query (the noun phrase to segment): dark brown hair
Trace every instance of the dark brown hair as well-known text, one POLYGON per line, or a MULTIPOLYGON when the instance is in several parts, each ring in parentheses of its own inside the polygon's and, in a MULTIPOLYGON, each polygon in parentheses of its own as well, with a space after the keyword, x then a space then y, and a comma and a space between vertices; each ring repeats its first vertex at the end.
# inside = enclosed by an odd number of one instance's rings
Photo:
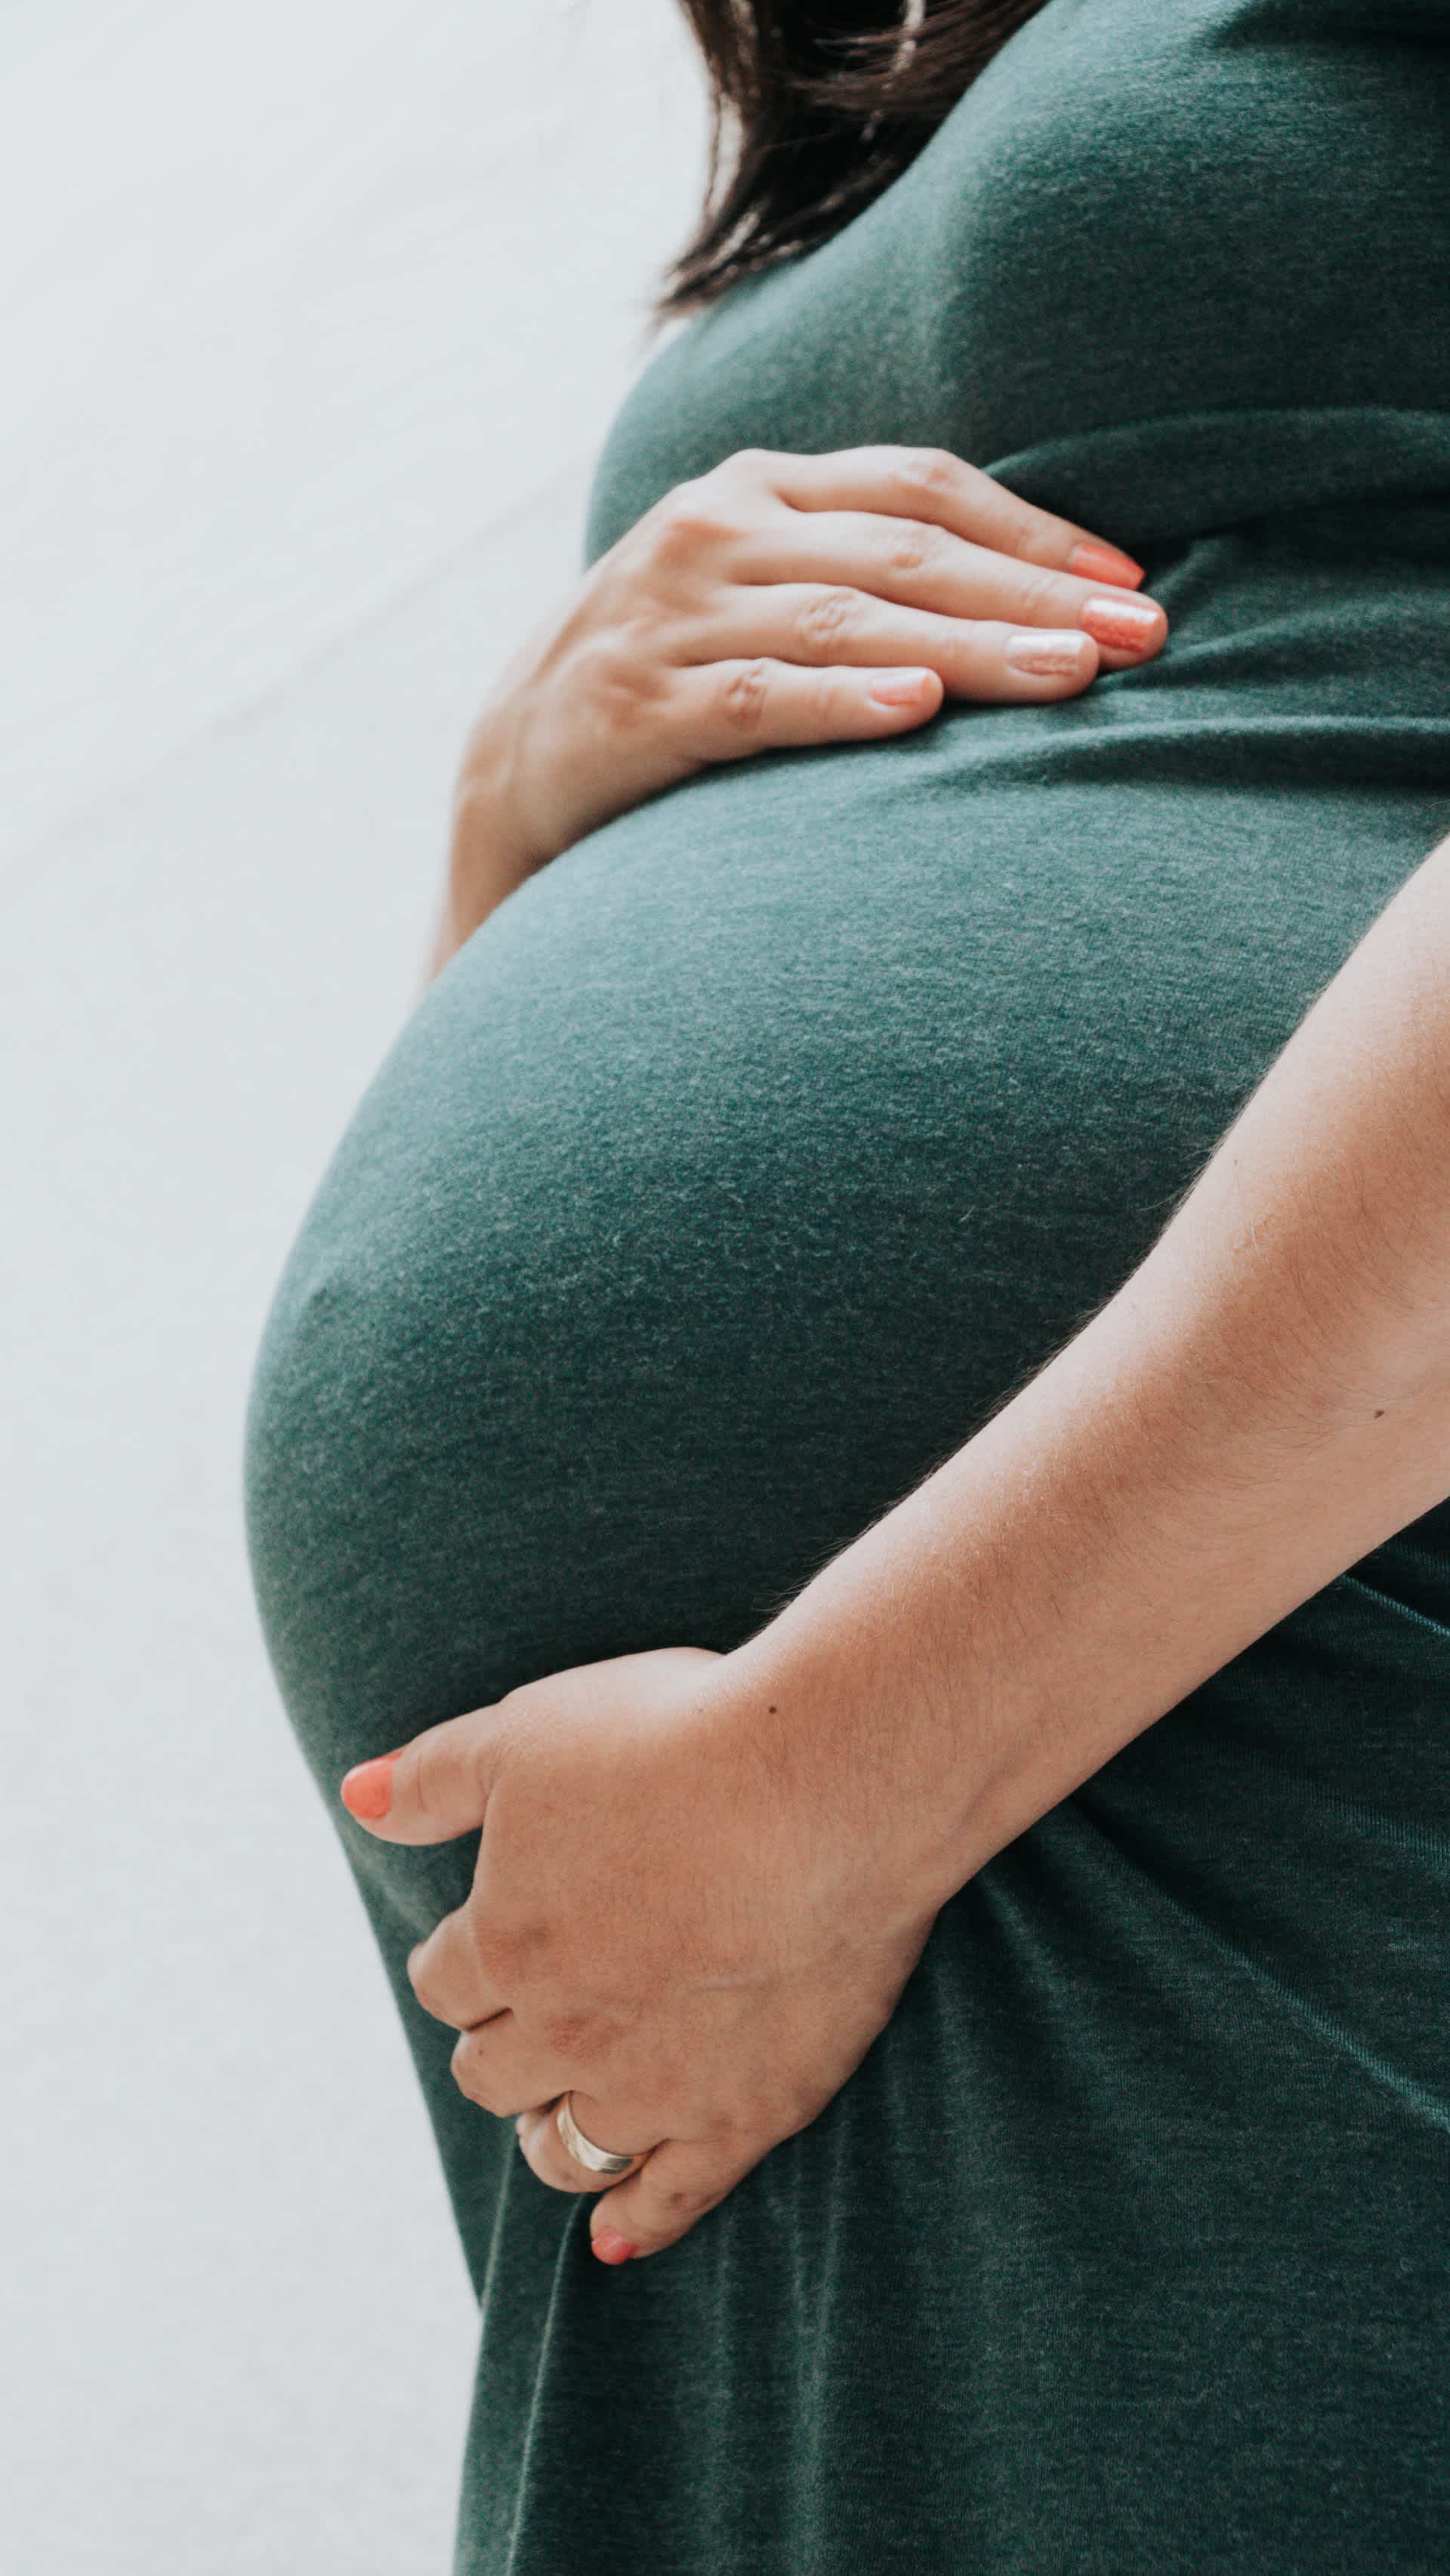
POLYGON ((710 146, 704 208, 696 232, 668 269, 653 312, 660 322, 702 309, 743 278, 815 246, 860 211, 906 168, 991 57, 1044 4, 1041 0, 878 0, 680 0, 704 59, 710 86, 710 146))

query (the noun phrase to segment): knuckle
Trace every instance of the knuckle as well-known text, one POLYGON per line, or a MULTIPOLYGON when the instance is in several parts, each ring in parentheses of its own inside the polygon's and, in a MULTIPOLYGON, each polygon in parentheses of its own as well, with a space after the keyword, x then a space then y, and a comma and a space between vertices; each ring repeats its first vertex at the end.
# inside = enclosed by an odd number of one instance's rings
POLYGON ((962 474, 961 462, 944 449, 925 447, 904 449, 899 469, 900 479, 905 490, 913 496, 932 503, 937 503, 955 494, 960 485, 962 474))
POLYGON ((507 1987, 538 1972, 545 1965, 553 1942, 553 1933, 548 1921, 528 1917, 512 1918, 508 1916, 490 1919, 479 1931, 479 1954, 486 1962, 489 1974, 507 1987))
POLYGON ((454 2082, 465 2097, 480 2107, 500 2117, 511 2107, 506 2088, 481 2060, 478 2050, 465 2035, 455 2046, 449 2061, 454 2082))
POLYGON ((729 2150, 737 2146, 751 2125, 749 2115, 738 2106, 730 2108, 718 2108, 700 2115, 694 2125, 695 2131, 712 2149, 729 2150))
POLYGON ((758 446, 749 446, 731 452, 716 471, 720 473, 729 473, 752 480, 764 479, 776 464, 776 453, 758 446))
POLYGON ((859 621, 858 597, 850 588, 840 587, 820 591, 813 595, 800 611, 797 623, 799 640, 808 650, 829 649, 851 635, 859 621))
POLYGON ((924 528, 921 532, 907 531, 894 536, 889 542, 886 555, 887 567, 892 574, 915 576, 927 571, 940 553, 940 542, 924 528))
POLYGON ((622 639, 613 639, 597 648, 589 676, 590 696, 596 719, 607 733, 615 739, 627 739, 657 723, 664 690, 662 673, 642 649, 630 650, 622 639))
POLYGON ((724 720, 731 730, 744 734, 756 733, 762 725, 769 698, 770 681, 768 663, 764 658, 758 657, 741 665, 727 673, 720 694, 720 710, 724 720))
POLYGON ((1063 603, 1061 581, 1053 572, 1044 571, 1030 574, 1022 581, 1018 598, 1018 614, 1032 620, 1038 618, 1050 623, 1075 623, 1075 618, 1070 607, 1063 603))
POLYGON ((410 1960, 407 1973, 415 1998, 423 2010, 441 2021, 452 2022, 457 2017, 445 2004, 434 1964, 426 1959, 417 1965, 410 1960))
POLYGON ((538 2033, 541 2044, 549 2053, 563 2058, 577 2059, 582 2056, 595 2032, 595 2017, 587 2010, 575 2008, 544 2013, 539 2020, 538 2033))
POLYGON ((716 2205, 725 2195, 725 2187, 717 2183, 701 2183, 679 2183, 664 2187, 657 2194, 658 2206, 669 2221, 697 2218, 716 2205))
POLYGON ((425 1821, 440 1819, 447 1808, 450 1783, 450 1757, 434 1737, 424 1736, 413 1748, 412 1792, 421 1818, 425 1821))
POLYGON ((801 712, 803 726, 813 728, 822 739, 834 739, 844 722, 849 727, 859 705, 859 690, 850 679, 843 679, 840 669, 824 666, 808 676, 801 712))
POLYGON ((692 559, 700 550, 726 542, 735 532, 735 516, 720 482, 702 478, 680 484, 662 498, 651 514, 654 553, 662 562, 671 565, 692 559))
POLYGON ((1033 560, 1032 549, 1036 549, 1039 556, 1047 554, 1053 546, 1053 523, 1031 507, 999 489, 993 505, 996 516, 996 532, 992 540, 999 550, 1015 553, 1023 560, 1033 560))
MULTIPOLYGON (((482 1994, 499 1985, 510 1989, 537 1971, 554 1937, 548 1920, 516 1914, 495 1902, 486 1909, 475 1902, 465 1919, 468 1968, 482 1994)), ((426 1958, 421 1964, 424 1976, 431 1972, 426 1958)))

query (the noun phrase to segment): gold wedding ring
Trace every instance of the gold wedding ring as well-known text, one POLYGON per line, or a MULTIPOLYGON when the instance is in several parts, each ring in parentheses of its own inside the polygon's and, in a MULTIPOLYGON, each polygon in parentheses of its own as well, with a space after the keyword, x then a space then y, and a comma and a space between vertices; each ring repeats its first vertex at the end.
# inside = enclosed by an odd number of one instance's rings
POLYGON ((560 2098, 555 2115, 558 2133, 567 2151, 583 2166, 595 2174, 616 2176, 629 2170, 638 2160, 638 2155, 604 2150, 585 2137, 575 2122, 570 2105, 570 2097, 567 2093, 560 2098))

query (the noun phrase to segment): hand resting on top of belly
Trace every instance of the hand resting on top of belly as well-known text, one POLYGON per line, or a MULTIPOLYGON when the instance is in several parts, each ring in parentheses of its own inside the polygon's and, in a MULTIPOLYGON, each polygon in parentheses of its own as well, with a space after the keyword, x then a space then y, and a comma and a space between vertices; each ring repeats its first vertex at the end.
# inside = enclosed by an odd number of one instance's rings
POLYGON ((1159 605, 1134 595, 1141 568, 1088 530, 1039 510, 950 453, 879 445, 811 457, 745 450, 667 494, 591 567, 568 600, 532 633, 507 667, 472 732, 457 786, 451 860, 434 964, 439 968, 515 886, 598 826, 711 765, 767 750, 890 737, 929 721, 947 697, 1008 705, 1075 698, 1099 674, 1141 663, 1161 650, 1168 623, 1159 605))

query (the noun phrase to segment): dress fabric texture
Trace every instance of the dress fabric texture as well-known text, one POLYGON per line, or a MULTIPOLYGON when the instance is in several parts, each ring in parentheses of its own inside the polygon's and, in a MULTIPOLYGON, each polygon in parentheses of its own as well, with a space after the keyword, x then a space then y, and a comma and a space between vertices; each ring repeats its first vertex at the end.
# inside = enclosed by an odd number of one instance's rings
POLYGON ((710 772, 595 831, 504 903, 429 991, 365 1097, 322 1184, 280 1286, 253 1389, 247 1477, 255 1580, 282 1694, 345 1842, 408 2027, 482 2306, 478 2381, 459 2518, 460 2576, 1421 2576, 1450 2564, 1450 2047, 1450 1509, 1434 1511, 1305 1604, 1017 1841, 945 1907, 893 2019, 834 2103, 663 2257, 608 2271, 588 2255, 588 2201, 551 2193, 449 2076, 450 2035, 413 2006, 404 1956, 468 1891, 475 1844, 392 1850, 352 1827, 335 1796, 344 1767, 542 1673, 667 1642, 731 1648, 972 1429, 1122 1281, 1325 981, 1450 822, 1450 6, 1435 0, 1048 0, 885 194, 828 243, 743 286, 658 349, 611 428, 591 495, 591 562, 670 487, 745 445, 814 452, 878 441, 941 444, 1138 555, 1173 624, 1164 655, 1061 706, 948 706, 911 737, 770 754, 710 772))

